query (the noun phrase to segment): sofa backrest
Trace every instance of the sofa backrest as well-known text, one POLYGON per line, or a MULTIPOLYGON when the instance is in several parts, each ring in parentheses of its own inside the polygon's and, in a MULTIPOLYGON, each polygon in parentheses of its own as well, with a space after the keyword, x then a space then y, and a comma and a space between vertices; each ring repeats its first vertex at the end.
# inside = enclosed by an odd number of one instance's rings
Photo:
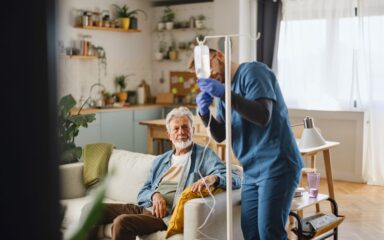
POLYGON ((111 179, 109 184, 107 188, 106 198, 120 202, 131 203, 137 204, 137 194, 144 184, 149 174, 150 169, 156 156, 123 150, 118 150, 114 149, 110 157, 108 165, 108 171, 111 175, 111 179))

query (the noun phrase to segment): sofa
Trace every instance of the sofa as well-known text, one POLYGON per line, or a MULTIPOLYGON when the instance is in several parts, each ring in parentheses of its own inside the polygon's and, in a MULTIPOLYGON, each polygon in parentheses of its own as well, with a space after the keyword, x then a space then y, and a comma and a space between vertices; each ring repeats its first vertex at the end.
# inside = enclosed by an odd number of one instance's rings
MULTIPOLYGON (((140 189, 143 185, 149 173, 152 163, 156 156, 116 149, 113 149, 108 162, 108 173, 112 168, 114 170, 107 187, 104 202, 115 203, 132 203, 137 204, 137 195, 140 189)), ((193 199, 188 201, 185 205, 184 210, 184 230, 183 234, 177 234, 170 237, 171 240, 186 239, 226 239, 226 192, 215 194, 215 202, 214 211, 202 229, 198 229, 205 221, 211 209, 207 206, 212 206, 214 201, 211 197, 193 199)), ((64 238, 68 237, 69 232, 74 229, 78 223, 82 208, 91 199, 92 191, 86 190, 83 180, 83 162, 77 162, 60 166, 61 188, 61 202, 65 210, 64 218, 62 222, 62 230, 64 238)), ((240 202, 241 198, 240 189, 233 190, 232 202, 233 206, 233 238, 239 240, 243 239, 240 224, 240 202)), ((142 236, 138 236, 137 239, 148 240, 156 240, 165 239, 165 235, 166 231, 159 231, 148 235, 142 236)), ((99 227, 99 235, 100 239, 111 239, 111 224, 108 225, 99 227)), ((234 165, 235 170, 241 172, 241 168, 234 165)))

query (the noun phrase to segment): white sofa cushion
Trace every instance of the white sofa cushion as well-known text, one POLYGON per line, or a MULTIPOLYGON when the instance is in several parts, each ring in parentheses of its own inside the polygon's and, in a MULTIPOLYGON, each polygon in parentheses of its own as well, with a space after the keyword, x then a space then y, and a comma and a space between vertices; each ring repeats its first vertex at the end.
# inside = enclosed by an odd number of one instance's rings
POLYGON ((148 176, 151 167, 155 158, 154 155, 145 154, 123 150, 118 150, 114 149, 109 159, 108 172, 112 173, 111 177, 106 194, 106 198, 116 201, 119 201, 127 203, 132 203, 137 204, 137 196, 139 191, 143 186, 148 176))

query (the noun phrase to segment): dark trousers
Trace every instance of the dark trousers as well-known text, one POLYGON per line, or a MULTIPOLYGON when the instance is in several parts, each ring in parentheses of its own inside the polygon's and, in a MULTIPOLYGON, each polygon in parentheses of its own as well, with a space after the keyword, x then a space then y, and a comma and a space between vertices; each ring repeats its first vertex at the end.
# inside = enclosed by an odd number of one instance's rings
MULTIPOLYGON (((161 230, 166 230, 167 227, 162 219, 152 215, 152 213, 144 208, 138 206, 133 204, 104 204, 103 209, 103 213, 98 222, 98 225, 103 225, 113 223, 112 228, 112 238, 116 240, 135 240, 137 235, 145 235, 161 230)), ((88 239, 97 239, 97 232, 98 226, 93 227, 88 236, 88 239)), ((86 205, 83 209, 83 213, 89 209, 89 205, 86 205)))

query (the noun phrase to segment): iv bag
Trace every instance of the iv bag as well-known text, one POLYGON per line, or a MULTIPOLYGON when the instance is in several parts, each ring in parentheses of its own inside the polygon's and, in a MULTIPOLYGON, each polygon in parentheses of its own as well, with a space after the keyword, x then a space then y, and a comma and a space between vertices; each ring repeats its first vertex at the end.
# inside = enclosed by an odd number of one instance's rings
POLYGON ((195 72, 198 79, 205 78, 209 78, 210 76, 210 61, 209 48, 205 45, 199 43, 199 45, 195 46, 194 51, 194 58, 195 72))

